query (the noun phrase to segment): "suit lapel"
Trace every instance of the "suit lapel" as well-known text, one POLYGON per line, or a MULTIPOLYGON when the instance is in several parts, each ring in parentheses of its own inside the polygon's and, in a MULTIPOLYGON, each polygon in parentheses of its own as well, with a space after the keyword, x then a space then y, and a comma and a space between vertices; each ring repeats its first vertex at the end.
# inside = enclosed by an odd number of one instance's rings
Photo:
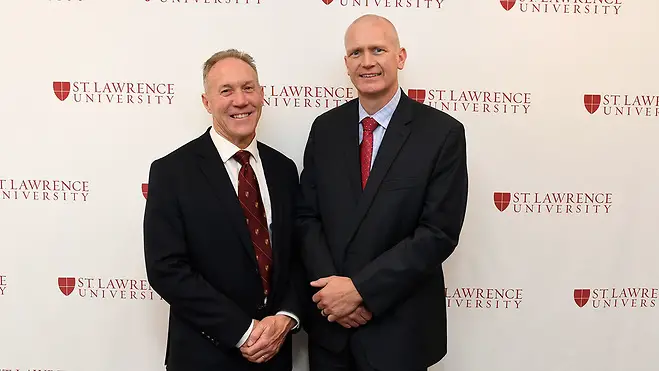
MULTIPOLYGON (((272 222, 270 228, 270 235, 274 269, 271 287, 275 288, 280 275, 279 262, 281 258, 282 249, 286 248, 279 237, 278 232, 282 229, 280 228, 283 212, 284 203, 284 198, 286 194, 286 190, 282 188, 282 182, 278 181, 277 176, 278 170, 270 152, 260 143, 258 143, 259 150, 259 154, 262 164, 267 184, 271 207, 272 217, 272 222)), ((263 187, 260 185, 260 192, 263 193, 263 187)))
POLYGON ((348 116, 339 124, 338 137, 337 143, 346 143, 344 150, 344 162, 339 164, 345 168, 345 173, 348 178, 350 188, 354 203, 355 205, 362 195, 360 165, 358 121, 359 121, 358 105, 358 101, 354 99, 352 107, 349 108, 348 116))
POLYGON ((223 164, 222 160, 207 131, 207 132, 198 139, 198 143, 199 165, 203 174, 204 174, 219 201, 224 205, 228 218, 234 225, 233 229, 238 235, 246 252, 255 265, 257 265, 256 259, 250 236, 245 221, 244 213, 235 192, 234 188, 223 164))
MULTIPOLYGON (((356 212, 353 215, 346 231, 345 242, 342 246, 347 246, 367 212, 382 182, 403 145, 407 139, 411 129, 406 125, 412 121, 412 107, 410 99, 404 94, 402 94, 398 105, 391 119, 379 148, 366 185, 357 204, 356 212)), ((355 162, 359 163, 359 156, 355 162)))

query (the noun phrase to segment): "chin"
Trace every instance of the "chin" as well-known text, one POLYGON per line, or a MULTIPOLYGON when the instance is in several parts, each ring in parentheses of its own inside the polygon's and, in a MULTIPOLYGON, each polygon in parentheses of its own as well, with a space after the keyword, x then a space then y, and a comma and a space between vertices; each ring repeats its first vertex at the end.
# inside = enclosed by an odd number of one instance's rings
POLYGON ((241 131, 239 135, 243 138, 247 138, 255 134, 255 130, 253 129, 249 129, 251 130, 245 130, 241 131))
POLYGON ((357 89, 361 94, 366 95, 377 95, 381 94, 385 92, 385 89, 381 87, 365 86, 357 89))
POLYGON ((244 128, 244 132, 246 136, 253 135, 256 131, 257 126, 255 122, 254 124, 249 125, 249 126, 244 128))

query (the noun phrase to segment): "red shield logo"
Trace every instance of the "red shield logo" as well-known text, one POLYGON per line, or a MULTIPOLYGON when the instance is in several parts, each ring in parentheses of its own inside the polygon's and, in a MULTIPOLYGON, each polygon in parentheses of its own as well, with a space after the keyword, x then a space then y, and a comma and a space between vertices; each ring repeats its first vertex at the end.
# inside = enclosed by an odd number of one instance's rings
POLYGON ((601 95, 588 94, 584 94, 584 104, 587 111, 591 114, 595 113, 598 109, 600 105, 601 101, 601 95))
POLYGON ((426 93, 425 89, 408 89, 408 96, 412 99, 420 103, 424 103, 426 95, 426 93))
POLYGON ((63 101, 69 96, 70 90, 70 82, 53 82, 53 90, 57 98, 63 101))
POLYGON ((494 197, 494 203, 498 210, 502 212, 507 209, 510 203, 511 199, 511 194, 508 192, 494 192, 493 199, 494 197))
POLYGON ((515 4, 516 0, 500 0, 500 2, 504 9, 507 11, 511 10, 515 4))
POLYGON ((145 199, 147 198, 148 192, 148 183, 142 183, 142 192, 145 199))
POLYGON ((574 300, 576 304, 580 307, 582 307, 586 305, 589 299, 591 291, 590 289, 575 289, 574 292, 574 300))
POLYGON ((327 5, 328 5, 332 3, 334 1, 332 0, 321 0, 327 5))
POLYGON ((73 277, 59 277, 58 279, 58 283, 60 290, 65 296, 69 296, 73 291, 75 287, 75 278, 73 277))

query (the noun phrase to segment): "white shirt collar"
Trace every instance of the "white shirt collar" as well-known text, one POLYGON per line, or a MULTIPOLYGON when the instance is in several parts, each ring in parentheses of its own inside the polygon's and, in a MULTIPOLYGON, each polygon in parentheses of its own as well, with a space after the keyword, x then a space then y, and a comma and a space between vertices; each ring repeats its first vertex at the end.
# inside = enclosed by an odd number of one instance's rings
MULTIPOLYGON (((233 157, 237 152, 241 150, 240 148, 222 136, 211 126, 209 133, 212 140, 222 159, 223 163, 225 163, 233 157)), ((260 160, 257 143, 256 136, 244 150, 249 151, 256 162, 260 162, 260 160)))

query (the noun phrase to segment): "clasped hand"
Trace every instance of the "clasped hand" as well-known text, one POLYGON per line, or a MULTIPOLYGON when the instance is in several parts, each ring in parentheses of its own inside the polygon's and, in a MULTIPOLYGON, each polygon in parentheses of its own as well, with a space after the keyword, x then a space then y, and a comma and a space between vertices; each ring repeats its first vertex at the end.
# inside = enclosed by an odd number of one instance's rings
POLYGON ((364 325, 372 319, 372 313, 365 308, 362 304, 362 297, 356 289, 351 279, 347 277, 335 276, 329 276, 311 282, 311 286, 321 289, 311 298, 316 304, 322 315, 327 317, 328 321, 337 323, 346 328, 352 328, 364 325))
POLYGON ((294 320, 284 315, 267 316, 260 321, 254 319, 254 327, 248 339, 240 348, 242 355, 251 362, 258 363, 266 362, 277 354, 285 340, 288 333, 294 326, 294 320))

